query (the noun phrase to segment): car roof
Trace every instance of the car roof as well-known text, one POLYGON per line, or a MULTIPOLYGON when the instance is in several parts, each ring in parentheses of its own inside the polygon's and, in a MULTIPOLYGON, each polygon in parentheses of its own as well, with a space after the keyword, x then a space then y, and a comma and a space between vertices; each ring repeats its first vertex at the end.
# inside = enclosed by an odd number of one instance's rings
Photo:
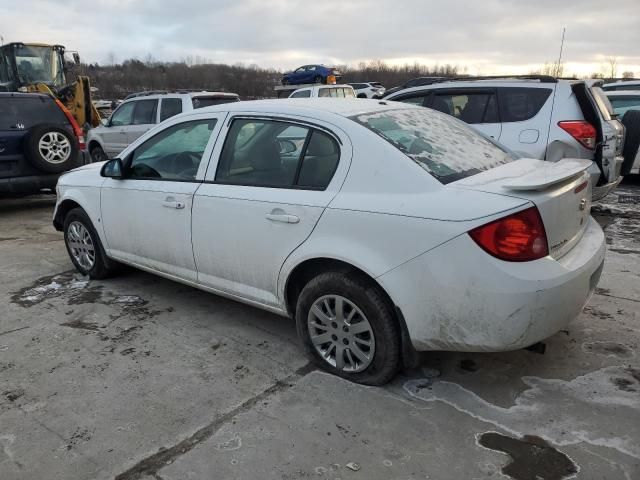
POLYGON ((503 79, 462 80, 445 81, 412 87, 404 88, 395 91, 390 95, 394 96, 407 93, 418 92, 425 90, 448 88, 488 87, 509 86, 524 86, 534 88, 556 88, 553 86, 560 82, 575 83, 573 80, 564 80, 560 79, 554 83, 541 82, 537 80, 527 79, 522 79, 507 78, 503 79))
POLYGON ((603 86, 606 87, 616 86, 625 85, 640 85, 640 80, 635 79, 633 80, 626 80, 613 82, 604 84, 603 86))
POLYGON ((209 107, 205 107, 197 110, 198 113, 208 112, 246 112, 291 114, 296 115, 311 116, 315 113, 326 114, 331 114, 343 117, 348 117, 360 114, 381 112, 389 110, 408 109, 422 109, 422 107, 403 103, 380 100, 341 98, 316 98, 293 99, 287 98, 285 99, 278 99, 258 100, 223 104, 209 107))
POLYGON ((608 96, 640 96, 640 85, 639 85, 637 90, 605 90, 604 93, 608 96))
POLYGON ((176 91, 153 91, 139 92, 128 96, 124 101, 128 101, 136 99, 152 99, 161 98, 167 96, 188 96, 192 98, 205 96, 209 97, 214 96, 222 98, 239 97, 239 95, 231 92, 209 91, 204 90, 198 91, 174 90, 176 91))

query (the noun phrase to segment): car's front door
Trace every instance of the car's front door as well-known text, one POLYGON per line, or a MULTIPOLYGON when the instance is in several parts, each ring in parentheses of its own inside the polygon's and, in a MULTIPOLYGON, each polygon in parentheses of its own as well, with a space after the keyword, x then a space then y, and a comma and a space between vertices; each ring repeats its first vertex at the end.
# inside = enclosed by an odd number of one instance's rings
POLYGON ((470 88, 468 89, 435 89, 426 106, 453 116, 471 125, 475 129, 497 141, 501 134, 501 124, 499 119, 497 97, 495 89, 491 88, 470 88))
POLYGON ((197 277, 191 242, 191 220, 193 195, 202 182, 215 140, 226 114, 196 114, 176 121, 168 120, 169 125, 127 154, 124 161, 125 179, 106 179, 102 185, 101 196, 102 223, 109 255, 115 258, 186 280, 195 281, 197 277))
POLYGON ((133 114, 135 107, 135 101, 130 101, 122 104, 114 111, 107 124, 102 130, 100 134, 102 139, 105 152, 109 157, 114 157, 127 147, 129 143, 127 135, 127 128, 131 125, 133 118, 133 114))
POLYGON ((266 305, 278 306, 277 282, 280 269, 288 255, 308 238, 324 210, 339 189, 349 165, 351 150, 348 137, 338 129, 327 130, 321 126, 302 123, 296 119, 256 118, 235 116, 225 127, 226 140, 217 142, 205 182, 195 194, 193 209, 193 244, 199 283, 214 289, 266 305))
POLYGON ((306 66, 302 66, 304 67, 300 67, 293 72, 292 77, 292 81, 289 83, 296 84, 304 83, 304 81, 306 66))
POLYGON ((157 109, 158 103, 158 99, 136 100, 131 124, 126 128, 128 144, 131 144, 141 136, 152 128, 157 123, 158 113, 157 109))

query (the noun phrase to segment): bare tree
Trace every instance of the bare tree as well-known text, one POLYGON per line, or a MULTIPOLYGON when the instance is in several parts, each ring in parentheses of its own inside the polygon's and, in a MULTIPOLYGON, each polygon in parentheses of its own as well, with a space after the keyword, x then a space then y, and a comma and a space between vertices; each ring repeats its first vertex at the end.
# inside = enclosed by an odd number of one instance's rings
POLYGON ((616 78, 617 70, 617 57, 611 56, 607 59, 608 72, 609 78, 616 78))
POLYGON ((630 71, 626 71, 622 73, 622 78, 625 79, 633 79, 634 77, 634 72, 630 71))

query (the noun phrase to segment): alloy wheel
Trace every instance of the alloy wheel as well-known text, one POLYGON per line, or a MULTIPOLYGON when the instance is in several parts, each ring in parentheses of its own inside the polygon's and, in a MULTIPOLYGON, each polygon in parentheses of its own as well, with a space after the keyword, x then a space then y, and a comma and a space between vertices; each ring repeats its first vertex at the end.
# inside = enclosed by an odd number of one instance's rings
POLYGON ((71 252, 72 257, 87 271, 90 271, 93 267, 95 263, 95 247, 91 236, 88 230, 83 224, 78 221, 72 221, 69 225, 67 232, 67 243, 71 252))
POLYGON ((354 373, 365 370, 373 360, 375 352, 375 340, 372 328, 364 313, 351 301, 341 295, 326 295, 317 299, 312 305, 309 311, 307 322, 311 341, 315 349, 326 362, 337 369, 345 372, 354 373))
POLYGON ((43 159, 49 163, 56 164, 63 163, 69 159, 71 152, 71 144, 66 136, 58 132, 46 132, 40 139, 38 143, 38 149, 43 159))

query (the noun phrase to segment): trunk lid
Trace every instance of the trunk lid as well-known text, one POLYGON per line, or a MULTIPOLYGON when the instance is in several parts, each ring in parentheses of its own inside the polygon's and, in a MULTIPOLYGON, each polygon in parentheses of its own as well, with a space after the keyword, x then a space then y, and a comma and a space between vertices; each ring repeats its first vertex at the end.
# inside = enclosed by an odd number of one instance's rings
POLYGON ((550 256, 558 259, 572 249, 582 236, 587 225, 590 212, 592 188, 587 171, 592 162, 584 159, 563 159, 557 162, 548 162, 535 159, 520 159, 449 184, 450 187, 469 189, 524 199, 531 202, 538 208, 545 227, 550 256))

